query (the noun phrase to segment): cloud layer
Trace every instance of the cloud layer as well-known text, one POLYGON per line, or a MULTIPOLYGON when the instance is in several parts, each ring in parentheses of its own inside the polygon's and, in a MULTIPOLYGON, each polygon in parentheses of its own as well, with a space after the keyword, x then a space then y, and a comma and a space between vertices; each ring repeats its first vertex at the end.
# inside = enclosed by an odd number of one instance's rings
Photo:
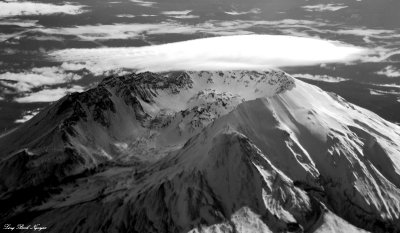
POLYGON ((78 5, 73 5, 69 4, 59 5, 44 3, 29 2, 27 1, 21 2, 13 1, 9 2, 5 2, 0 2, 0 17, 8 17, 26 15, 42 15, 57 14, 61 13, 66 14, 80 14, 86 11, 83 8, 86 6, 78 5))
POLYGON ((23 97, 16 98, 15 101, 19 103, 23 103, 44 102, 51 102, 59 100, 61 98, 69 93, 76 92, 80 92, 84 90, 81 86, 73 86, 69 88, 62 88, 50 89, 46 89, 36 92, 27 94, 23 97))
POLYGON ((53 85, 65 83, 73 80, 77 80, 82 77, 78 75, 70 72, 67 72, 63 69, 59 67, 41 67, 39 68, 34 68, 28 71, 17 73, 7 72, 0 75, 0 83, 4 85, 12 88, 20 92, 25 92, 30 90, 36 87, 40 87, 46 85, 53 85))
POLYGON ((15 120, 15 123, 23 123, 31 119, 40 112, 40 109, 37 109, 33 110, 25 111, 22 115, 20 119, 15 120))
POLYGON ((349 80, 341 77, 335 77, 327 75, 322 75, 304 74, 292 74, 293 77, 303 78, 306 79, 318 81, 328 82, 332 83, 336 83, 345 81, 349 80))
POLYGON ((302 8, 306 10, 307 11, 316 11, 320 12, 331 11, 337 11, 348 7, 348 6, 341 4, 316 4, 318 5, 313 5, 303 6, 302 8))
POLYGON ((140 6, 147 7, 151 7, 157 3, 155 2, 148 1, 138 0, 129 0, 132 2, 140 6))
POLYGON ((181 11, 163 11, 162 14, 167 16, 170 17, 180 19, 184 19, 199 18, 199 16, 195 15, 191 15, 192 10, 185 10, 181 11))
POLYGON ((384 68, 384 69, 377 72, 375 72, 379 75, 381 75, 391 78, 400 77, 400 69, 395 68, 397 67, 392 66, 388 66, 384 68))
MULTIPOLYGON (((45 28, 37 29, 40 33, 63 35, 70 35, 75 36, 81 39, 90 41, 95 40, 126 39, 137 38, 141 38, 145 35, 181 34, 196 34, 200 33, 204 34, 221 35, 239 35, 256 34, 250 29, 253 27, 262 27, 269 30, 273 29, 277 29, 283 32, 288 32, 282 30, 292 30, 297 29, 316 30, 315 27, 322 26, 326 26, 326 23, 305 20, 301 20, 285 19, 286 20, 272 21, 248 21, 244 20, 222 21, 217 21, 211 20, 203 23, 192 25, 184 24, 174 21, 169 21, 158 23, 145 23, 141 24, 137 23, 130 24, 126 24, 90 25, 82 25, 73 27, 57 28, 45 28)), ((180 14, 175 14, 178 12, 172 12, 175 13, 174 17, 193 17, 189 14, 187 15, 180 14)), ((167 13, 171 16, 171 12, 167 13)))
POLYGON ((79 64, 85 66, 89 70, 98 72, 101 70, 126 69, 158 71, 179 70, 216 70, 239 69, 260 69, 295 66, 304 66, 337 62, 347 62, 355 60, 367 52, 365 49, 338 42, 317 39, 277 35, 244 35, 240 36, 230 36, 209 38, 145 47, 80 49, 68 49, 54 52, 50 55, 59 61, 79 64))
POLYGON ((248 11, 237 11, 233 10, 231 11, 227 11, 224 13, 235 16, 239 15, 254 14, 259 14, 261 13, 261 9, 257 8, 254 8, 248 11))
POLYGON ((0 21, 0 25, 14 25, 20 27, 33 27, 37 26, 37 20, 30 20, 12 19, 3 19, 0 21))

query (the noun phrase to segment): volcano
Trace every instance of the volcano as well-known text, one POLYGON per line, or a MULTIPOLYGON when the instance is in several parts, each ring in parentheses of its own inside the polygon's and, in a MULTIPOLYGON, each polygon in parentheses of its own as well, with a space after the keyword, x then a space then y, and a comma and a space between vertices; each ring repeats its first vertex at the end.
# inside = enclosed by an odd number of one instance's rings
POLYGON ((350 103, 338 95, 326 92, 317 87, 293 78, 285 72, 274 70, 261 71, 182 71, 162 73, 142 73, 107 77, 95 87, 84 92, 70 94, 49 106, 33 118, 12 131, 0 136, 0 224, 38 223, 53 232, 282 232, 400 232, 400 126, 387 121, 372 112, 350 103))

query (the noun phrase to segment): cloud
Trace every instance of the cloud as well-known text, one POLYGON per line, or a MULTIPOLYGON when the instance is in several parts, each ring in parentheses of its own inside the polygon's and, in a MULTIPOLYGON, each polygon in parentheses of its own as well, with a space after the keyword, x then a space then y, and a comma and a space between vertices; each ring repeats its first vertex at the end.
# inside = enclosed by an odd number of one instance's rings
POLYGON ((371 89, 370 90, 370 95, 384 95, 382 93, 375 91, 377 90, 371 89))
POLYGON ((145 7, 151 7, 157 3, 155 2, 148 1, 136 0, 129 0, 132 2, 137 4, 138 5, 145 7))
POLYGON ((74 63, 65 62, 61 64, 61 68, 68 71, 77 71, 85 69, 85 65, 84 64, 74 63))
POLYGON ((163 11, 162 14, 167 15, 186 15, 190 13, 192 11, 190 10, 185 10, 181 11, 163 11))
POLYGON ((11 39, 13 38, 17 38, 26 32, 29 31, 29 30, 30 29, 26 30, 10 34, 1 34, 0 32, 0 42, 6 41, 11 39))
POLYGON ((26 39, 40 41, 64 41, 64 38, 60 37, 61 36, 44 35, 32 35, 28 36, 23 37, 26 39))
POLYGON ((372 49, 370 49, 370 53, 366 56, 362 57, 361 61, 362 60, 364 62, 379 63, 385 61, 389 59, 393 56, 398 55, 400 54, 400 50, 396 49, 392 49, 380 46, 372 49))
POLYGON ((30 90, 36 87, 40 87, 46 85, 54 85, 69 82, 73 80, 77 80, 82 77, 73 73, 67 72, 63 69, 59 67, 41 67, 39 68, 34 68, 28 71, 17 73, 7 72, 0 75, 0 83, 6 86, 14 89, 19 92, 25 92, 30 90))
POLYGON ((336 83, 345 81, 349 80, 341 77, 335 77, 327 75, 321 75, 303 74, 292 74, 292 76, 297 78, 301 78, 318 81, 328 82, 332 83, 336 83))
POLYGON ((348 6, 341 4, 319 4, 317 5, 313 5, 303 6, 302 8, 306 10, 307 11, 316 11, 320 12, 333 11, 337 11, 348 7, 348 6))
POLYGON ((393 83, 391 84, 372 84, 372 85, 381 87, 396 88, 400 88, 400 85, 398 84, 393 83))
POLYGON ((388 66, 384 68, 384 69, 377 72, 376 73, 376 74, 385 76, 390 78, 399 77, 400 77, 400 69, 395 68, 397 67, 392 66, 388 66))
POLYGON ((357 35, 360 36, 380 36, 385 35, 387 36, 392 35, 396 32, 393 30, 376 29, 360 28, 352 28, 350 29, 344 29, 336 30, 335 32, 339 34, 357 35))
POLYGON ((58 100, 69 93, 76 92, 81 92, 84 90, 83 87, 79 86, 73 86, 69 88, 67 88, 45 89, 40 91, 27 94, 23 97, 16 98, 15 101, 19 103, 24 103, 43 102, 53 102, 58 100))
POLYGON ((244 69, 260 69, 295 66, 304 66, 336 62, 345 62, 356 60, 367 51, 362 48, 334 41, 289 36, 275 35, 244 35, 242 36, 231 36, 200 39, 154 46, 114 48, 76 49, 67 49, 53 52, 49 55, 59 61, 63 62, 85 64, 87 68, 105 71, 115 69, 126 69, 158 71, 179 70, 211 70, 244 69))
MULTIPOLYGON (((334 25, 326 22, 306 20, 285 19, 276 21, 254 20, 232 20, 228 21, 210 20, 197 24, 186 24, 171 20, 159 23, 137 24, 139 23, 127 24, 93 25, 83 25, 65 28, 41 28, 36 30, 42 33, 58 35, 68 35, 75 36, 82 40, 90 41, 120 39, 143 39, 152 43, 151 39, 147 40, 146 36, 172 34, 201 35, 205 37, 214 36, 246 35, 261 34, 282 34, 300 37, 323 38, 337 38, 337 35, 353 35, 365 40, 370 52, 361 58, 363 62, 381 62, 386 60, 395 55, 400 54, 400 50, 393 49, 393 40, 400 37, 400 33, 395 30, 358 28, 353 28, 343 25, 334 25), (257 32, 253 29, 257 27, 257 32)), ((191 15, 181 15, 189 11, 173 11, 168 14, 179 14, 175 17, 183 17, 191 15)))
POLYGON ((370 89, 370 95, 392 95, 399 96, 400 94, 400 92, 392 90, 391 91, 387 91, 372 89, 370 89))
POLYGON ((261 13, 261 9, 257 8, 254 8, 248 11, 236 11, 232 10, 234 11, 224 12, 227 14, 236 16, 239 15, 254 14, 259 14, 261 13))
MULTIPOLYGON (((274 21, 245 21, 241 20, 231 21, 207 21, 204 23, 192 25, 179 23, 173 21, 163 22, 156 24, 121 24, 99 25, 84 25, 66 28, 46 28, 38 29, 37 31, 48 34, 69 35, 73 35, 78 37, 82 40, 86 40, 90 41, 95 40, 125 39, 140 38, 144 35, 180 34, 198 34, 223 35, 238 35, 255 34, 250 29, 255 26, 260 27, 265 27, 267 31, 274 28, 283 29, 303 28, 312 30, 312 27, 321 26, 325 26, 325 23, 303 20, 284 19, 286 20, 274 21)), ((176 15, 176 17, 185 17, 185 15, 176 15)))
POLYGON ((353 28, 341 29, 333 31, 329 31, 329 32, 337 34, 358 36, 362 37, 365 42, 368 43, 372 43, 374 42, 370 39, 376 39, 378 43, 379 42, 385 42, 382 40, 392 40, 400 37, 400 36, 399 32, 394 30, 380 29, 371 29, 363 27, 361 28, 353 28))
POLYGON ((178 19, 190 19, 199 18, 199 16, 195 15, 171 15, 168 17, 170 17, 178 19))
POLYGON ((40 109, 34 109, 36 110, 32 110, 26 111, 23 113, 21 118, 16 120, 15 119, 15 123, 23 123, 29 120, 39 113, 40 111, 40 109))
POLYGON ((46 3, 29 2, 27 1, 21 2, 13 1, 11 2, 0 2, 0 17, 8 17, 26 15, 40 15, 61 14, 59 13, 66 14, 72 14, 70 15, 81 14, 87 10, 82 9, 86 6, 80 5, 72 5, 70 4, 58 5, 46 3))
POLYGON ((189 10, 184 10, 182 11, 163 11, 162 14, 166 15, 173 18, 182 19, 199 18, 199 16, 193 15, 188 14, 193 11, 189 10))
POLYGON ((155 17, 158 15, 146 14, 142 14, 139 16, 146 17, 155 17))
POLYGON ((86 25, 67 28, 53 28, 39 29, 40 32, 50 34, 57 35, 73 35, 78 37, 83 40, 100 40, 123 39, 135 38, 140 37, 140 35, 145 32, 149 32, 149 33, 160 30, 166 30, 174 24, 166 23, 168 24, 123 24, 101 25, 86 25), (165 25, 165 28, 161 27, 165 25))
POLYGON ((134 18, 137 16, 130 14, 119 14, 117 15, 116 16, 116 17, 123 18, 134 18))
MULTIPOLYGON (((37 26, 37 24, 38 20, 31 20, 13 19, 3 19, 0 21, 0 25, 12 25, 22 27, 33 27, 37 26)), ((1 12, 0 14, 1 16, 1 12)))

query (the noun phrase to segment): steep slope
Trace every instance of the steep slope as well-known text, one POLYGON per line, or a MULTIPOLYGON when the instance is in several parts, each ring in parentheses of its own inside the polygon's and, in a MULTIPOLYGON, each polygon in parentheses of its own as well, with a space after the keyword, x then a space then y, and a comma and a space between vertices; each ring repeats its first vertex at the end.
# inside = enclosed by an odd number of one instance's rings
POLYGON ((0 211, 4 223, 24 220, 30 223, 39 223, 56 232, 364 232, 361 228, 374 232, 400 232, 400 126, 387 122, 371 112, 353 105, 336 95, 327 93, 314 86, 295 80, 285 73, 275 71, 261 72, 234 71, 230 72, 178 72, 163 74, 146 73, 105 79, 98 87, 87 92, 66 97, 18 129, 0 138, 0 148, 7 152, 1 159, 2 189, 7 191, 0 198, 4 210, 0 211), (20 193, 33 189, 35 197, 22 198, 20 193))
POLYGON ((65 97, 16 130, 0 138, 0 171, 10 175, 0 177, 0 190, 19 189, 18 185, 24 188, 50 182, 57 182, 68 176, 80 174, 91 169, 97 168, 101 164, 116 163, 129 164, 153 161, 182 146, 188 138, 194 135, 214 119, 227 113, 242 101, 276 93, 293 84, 292 79, 277 71, 253 72, 237 71, 233 72, 175 72, 163 74, 157 74, 149 72, 118 77, 105 78, 97 87, 82 93, 74 93, 65 97))

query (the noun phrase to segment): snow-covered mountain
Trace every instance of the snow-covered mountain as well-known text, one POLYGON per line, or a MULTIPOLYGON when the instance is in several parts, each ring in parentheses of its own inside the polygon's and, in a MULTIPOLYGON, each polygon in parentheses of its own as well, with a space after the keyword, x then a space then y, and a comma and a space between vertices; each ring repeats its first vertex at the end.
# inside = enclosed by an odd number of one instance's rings
POLYGON ((61 99, 15 130, 0 137, 0 185, 1 223, 16 223, 22 219, 27 223, 39 223, 54 232, 366 232, 400 232, 400 127, 384 120, 375 114, 352 104, 332 93, 327 93, 316 87, 294 79, 284 72, 271 70, 262 72, 251 71, 145 73, 106 78, 97 87, 82 93, 74 93, 61 99))

